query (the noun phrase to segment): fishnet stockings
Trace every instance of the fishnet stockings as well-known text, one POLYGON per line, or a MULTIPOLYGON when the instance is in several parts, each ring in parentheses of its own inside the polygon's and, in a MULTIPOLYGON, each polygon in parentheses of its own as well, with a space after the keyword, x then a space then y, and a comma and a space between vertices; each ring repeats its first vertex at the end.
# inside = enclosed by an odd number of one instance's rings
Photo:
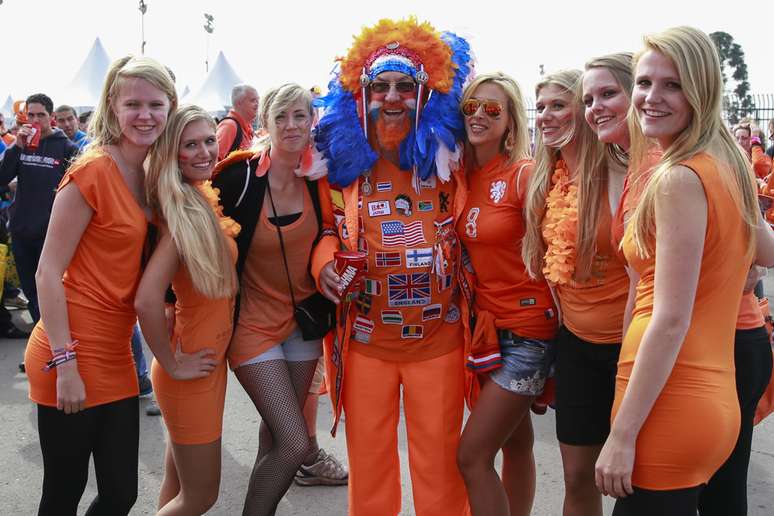
POLYGON ((303 404, 315 371, 317 360, 298 362, 287 362, 283 360, 273 360, 236 368, 235 374, 261 415, 262 421, 259 437, 259 449, 250 480, 242 516, 266 516, 273 515, 278 504, 290 486, 296 472, 307 456, 309 448, 309 438, 302 412, 303 404))

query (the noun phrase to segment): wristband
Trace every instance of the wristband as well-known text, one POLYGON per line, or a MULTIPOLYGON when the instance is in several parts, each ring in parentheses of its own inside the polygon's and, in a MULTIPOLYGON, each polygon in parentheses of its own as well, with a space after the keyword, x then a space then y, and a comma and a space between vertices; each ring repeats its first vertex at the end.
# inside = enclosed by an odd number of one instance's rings
POLYGON ((53 356, 51 360, 47 362, 42 369, 44 372, 48 372, 53 369, 66 362, 76 359, 77 353, 73 350, 79 343, 78 339, 67 344, 62 348, 53 349, 53 356))

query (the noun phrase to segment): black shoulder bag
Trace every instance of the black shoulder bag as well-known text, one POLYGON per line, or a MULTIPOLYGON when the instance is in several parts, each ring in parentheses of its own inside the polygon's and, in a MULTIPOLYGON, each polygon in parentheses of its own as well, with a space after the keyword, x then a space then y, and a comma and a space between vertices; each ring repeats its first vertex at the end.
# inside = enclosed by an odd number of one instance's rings
POLYGON ((273 215, 275 220, 292 303, 294 311, 294 317, 301 331, 303 340, 320 340, 335 326, 335 315, 336 305, 318 292, 296 303, 285 250, 284 243, 274 202, 267 173, 267 188, 273 215))

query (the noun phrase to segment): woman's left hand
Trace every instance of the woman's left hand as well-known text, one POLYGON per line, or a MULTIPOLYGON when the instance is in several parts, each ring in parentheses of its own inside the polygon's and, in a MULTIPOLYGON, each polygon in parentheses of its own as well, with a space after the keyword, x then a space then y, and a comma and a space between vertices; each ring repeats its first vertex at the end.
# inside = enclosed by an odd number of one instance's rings
POLYGON ((611 433, 604 445, 597 460, 595 468, 595 482, 598 489, 603 495, 621 498, 633 493, 631 480, 635 455, 635 441, 620 438, 611 433))

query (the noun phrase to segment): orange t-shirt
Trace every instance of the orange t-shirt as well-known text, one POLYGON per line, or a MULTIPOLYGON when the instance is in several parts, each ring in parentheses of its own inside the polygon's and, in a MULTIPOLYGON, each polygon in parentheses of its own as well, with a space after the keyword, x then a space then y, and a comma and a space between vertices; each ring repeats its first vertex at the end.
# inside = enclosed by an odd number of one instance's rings
MULTIPOLYGON (((267 215, 272 208, 265 201, 251 242, 241 281, 240 313, 228 355, 230 366, 234 368, 264 352, 287 339, 296 326, 291 298, 276 226, 268 220, 267 215)), ((304 186, 303 210, 299 219, 281 228, 296 303, 312 295, 316 290, 315 283, 309 272, 309 256, 319 228, 308 189, 304 186)))
MULTIPOLYGON (((682 164, 694 170, 701 181, 707 198, 707 230, 694 306, 688 332, 683 342, 672 371, 638 436, 636 447, 633 484, 641 488, 659 490, 686 488, 706 483, 734 448, 739 433, 739 406, 736 391, 734 360, 735 323, 747 271, 751 263, 747 253, 747 234, 741 214, 723 180, 713 158, 702 152, 682 164)), ((652 317, 654 300, 655 254, 646 260, 638 256, 629 225, 624 238, 624 252, 629 263, 640 275, 632 320, 624 339, 619 359, 613 415, 614 419, 626 390, 641 342, 652 317)))
MULTIPOLYGON (((237 135, 237 122, 230 119, 219 122, 216 131, 216 135, 218 143, 218 160, 223 160, 227 155, 237 135)), ((251 148, 254 135, 252 127, 243 117, 233 110, 230 110, 227 116, 232 117, 237 120, 242 132, 242 138, 240 142, 238 150, 246 150, 251 148)))
MULTIPOLYGON (((138 384, 130 344, 132 329, 136 319, 133 303, 141 272, 141 259, 147 228, 147 219, 128 188, 116 164, 108 154, 97 151, 71 168, 60 182, 59 190, 73 182, 94 212, 83 234, 63 277, 71 337, 80 342, 76 349, 78 369, 85 385, 87 408, 138 395, 138 384)), ((46 373, 40 369, 53 357, 42 320, 35 327, 28 343, 25 358, 32 402, 56 407, 56 370, 46 373)))
POLYGON ((566 284, 555 286, 563 316, 562 324, 581 339, 592 343, 607 344, 620 343, 622 338, 623 316, 628 295, 629 279, 623 264, 611 244, 612 215, 608 200, 607 188, 601 196, 596 238, 596 253, 593 259, 590 278, 581 282, 571 280, 566 284))
POLYGON ((766 324, 757 298, 753 291, 742 295, 736 326, 736 328, 741 330, 761 328, 766 324))
MULTIPOLYGON (((463 346, 463 329, 453 273, 457 264, 451 263, 446 276, 442 277, 432 271, 437 221, 452 224, 454 189, 454 182, 443 183, 434 176, 422 183, 418 195, 412 185, 412 173, 400 169, 386 159, 378 159, 368 180, 374 191, 369 195, 361 195, 359 248, 368 254, 367 270, 359 298, 355 304, 357 313, 353 325, 350 349, 371 357, 392 361, 421 361, 441 356, 463 346)), ((348 242, 348 235, 342 206, 333 210, 341 241, 348 242)))
POLYGON ((467 250, 476 276, 474 309, 477 313, 482 310, 493 313, 496 328, 510 330, 523 337, 542 339, 553 339, 557 328, 556 312, 549 288, 545 280, 533 281, 527 273, 521 254, 521 242, 525 231, 523 211, 528 182, 534 167, 532 160, 522 160, 507 168, 504 163, 506 157, 499 155, 483 167, 471 171, 468 176, 468 194, 466 203, 457 225, 457 233, 467 250))

